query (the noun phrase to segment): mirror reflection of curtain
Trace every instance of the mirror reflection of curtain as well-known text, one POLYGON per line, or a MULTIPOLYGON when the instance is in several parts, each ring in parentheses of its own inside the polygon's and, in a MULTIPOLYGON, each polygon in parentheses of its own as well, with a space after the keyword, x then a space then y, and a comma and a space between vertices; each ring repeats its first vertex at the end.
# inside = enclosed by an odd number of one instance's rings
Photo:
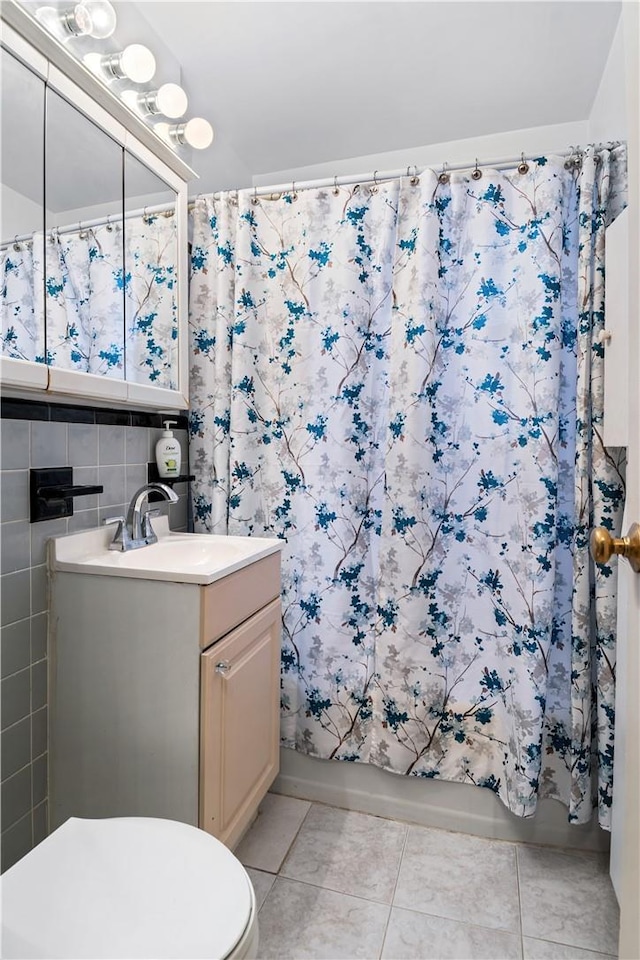
POLYGON ((159 214, 127 218, 125 233, 126 293, 126 380, 139 383, 150 383, 156 386, 177 389, 177 336, 178 332, 176 271, 177 253, 176 217, 159 214))
POLYGON ((46 250, 47 336, 50 363, 65 369, 82 371, 122 379, 124 365, 122 323, 123 301, 122 229, 120 224, 106 224, 82 231, 50 235, 46 250))
POLYGON ((175 215, 155 215, 127 217, 124 240, 122 222, 109 222, 81 230, 48 233, 44 253, 34 258, 33 249, 42 249, 42 233, 19 243, 11 242, 0 247, 2 270, 1 314, 2 318, 2 354, 9 357, 46 362, 57 367, 120 379, 126 380, 172 389, 177 389, 177 240, 175 215), (45 360, 43 297, 45 289, 47 356, 45 360), (46 264, 46 279, 42 271, 43 258, 46 264))
POLYGON ((2 283, 0 298, 0 310, 2 334, 2 355, 12 358, 45 363, 44 350, 42 251, 42 234, 40 233, 25 241, 3 244, 0 248, 0 264, 2 283))

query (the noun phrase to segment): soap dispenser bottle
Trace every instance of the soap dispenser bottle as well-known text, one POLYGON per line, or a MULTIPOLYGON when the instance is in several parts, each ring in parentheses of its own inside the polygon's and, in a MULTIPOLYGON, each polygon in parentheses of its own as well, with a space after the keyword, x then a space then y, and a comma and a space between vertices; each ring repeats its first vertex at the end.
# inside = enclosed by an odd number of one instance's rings
POLYGON ((181 448, 179 442, 174 436, 170 428, 178 422, 168 420, 164 422, 165 430, 162 436, 158 441, 155 449, 156 461, 159 477, 165 479, 178 477, 180 474, 181 460, 181 448))

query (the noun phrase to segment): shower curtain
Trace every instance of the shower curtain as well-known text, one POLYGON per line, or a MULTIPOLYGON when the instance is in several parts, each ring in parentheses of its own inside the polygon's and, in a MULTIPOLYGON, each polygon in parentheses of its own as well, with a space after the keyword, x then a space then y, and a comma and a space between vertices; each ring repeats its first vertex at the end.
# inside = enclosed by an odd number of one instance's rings
POLYGON ((113 296, 114 291, 122 289, 122 225, 109 223, 84 230, 50 234, 46 246, 46 332, 48 360, 51 365, 123 379, 124 355, 122 331, 122 302, 113 296))
POLYGON ((257 200, 247 191, 200 198, 195 208, 190 301, 193 499, 197 530, 283 537, 282 737, 285 745, 319 757, 372 763, 397 773, 471 783, 490 788, 519 816, 533 815, 538 797, 556 797, 569 806, 569 819, 584 823, 598 805, 600 823, 608 827, 611 801, 615 651, 615 568, 592 569, 587 547, 592 524, 619 532, 624 494, 624 451, 602 448, 603 231, 624 204, 625 150, 620 144, 585 150, 578 168, 550 156, 530 163, 527 172, 484 170, 479 180, 460 172, 441 182, 436 173, 366 187, 317 189, 257 200))
POLYGON ((44 281, 42 264, 44 260, 44 242, 43 233, 37 234, 23 243, 11 242, 0 245, 0 260, 2 279, 0 302, 0 311, 2 330, 2 354, 10 358, 45 363, 43 311, 44 281))
POLYGON ((3 355, 119 379, 123 379, 125 364, 127 380, 175 389, 177 382, 177 297, 176 280, 177 242, 175 216, 153 215, 128 217, 125 222, 124 239, 122 221, 107 221, 89 228, 58 232, 38 233, 26 241, 11 242, 0 247, 3 283, 1 299, 3 355), (46 321, 46 359, 45 354, 45 317, 46 321))

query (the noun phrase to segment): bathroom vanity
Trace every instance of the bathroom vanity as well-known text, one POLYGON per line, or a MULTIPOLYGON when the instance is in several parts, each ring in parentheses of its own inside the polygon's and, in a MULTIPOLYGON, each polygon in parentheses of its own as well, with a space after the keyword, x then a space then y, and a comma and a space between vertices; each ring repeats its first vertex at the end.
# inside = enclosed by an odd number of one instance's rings
POLYGON ((199 826, 233 848, 255 815, 260 802, 279 770, 280 540, 169 533, 166 517, 157 519, 158 544, 126 553, 107 550, 114 529, 93 530, 55 539, 50 543, 50 674, 51 830, 71 816, 91 818, 137 816, 168 818, 199 826))

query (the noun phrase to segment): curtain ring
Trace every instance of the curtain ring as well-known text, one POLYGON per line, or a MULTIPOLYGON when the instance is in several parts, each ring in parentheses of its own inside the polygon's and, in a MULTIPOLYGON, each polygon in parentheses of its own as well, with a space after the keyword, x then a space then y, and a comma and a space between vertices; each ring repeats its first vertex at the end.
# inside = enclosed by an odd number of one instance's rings
POLYGON ((438 183, 443 185, 446 184, 450 181, 450 176, 447 170, 447 165, 446 161, 443 164, 442 170, 438 178, 438 183))
POLYGON ((79 239, 83 239, 82 240, 86 239, 88 235, 86 231, 82 229, 82 221, 79 221, 78 226, 78 233, 79 239))
POLYGON ((411 176, 410 183, 413 187, 419 185, 420 181, 418 174, 417 166, 413 165, 413 175, 411 176))
POLYGON ((517 168, 519 174, 523 175, 529 172, 529 166, 525 159, 524 153, 521 153, 521 161, 517 168))
POLYGON ((14 240, 13 247, 14 251, 19 252, 23 249, 17 239, 18 235, 17 234, 14 236, 14 240))
POLYGON ((291 192, 293 202, 298 200, 298 194, 295 187, 295 181, 292 181, 292 185, 291 192))
POLYGON ((482 172, 479 168, 478 163, 478 158, 476 158, 475 167, 471 175, 472 179, 476 181, 482 178, 482 172))
POLYGON ((110 215, 107 216, 106 228, 107 232, 111 233, 113 231, 113 227, 110 221, 110 215))
POLYGON ((333 194, 334 196, 338 196, 340 192, 337 181, 337 175, 334 176, 334 181, 333 194))
POLYGON ((379 171, 375 170, 373 176, 373 181, 374 181, 373 185, 369 189, 369 193, 372 194, 376 194, 378 191, 377 172, 379 171))
POLYGON ((571 153, 565 162, 564 167, 568 170, 574 170, 580 168, 582 161, 582 155, 578 147, 570 146, 571 153))
POLYGON ((251 200, 252 205, 257 205, 259 202, 257 194, 257 186, 254 186, 254 192, 253 196, 251 200))

